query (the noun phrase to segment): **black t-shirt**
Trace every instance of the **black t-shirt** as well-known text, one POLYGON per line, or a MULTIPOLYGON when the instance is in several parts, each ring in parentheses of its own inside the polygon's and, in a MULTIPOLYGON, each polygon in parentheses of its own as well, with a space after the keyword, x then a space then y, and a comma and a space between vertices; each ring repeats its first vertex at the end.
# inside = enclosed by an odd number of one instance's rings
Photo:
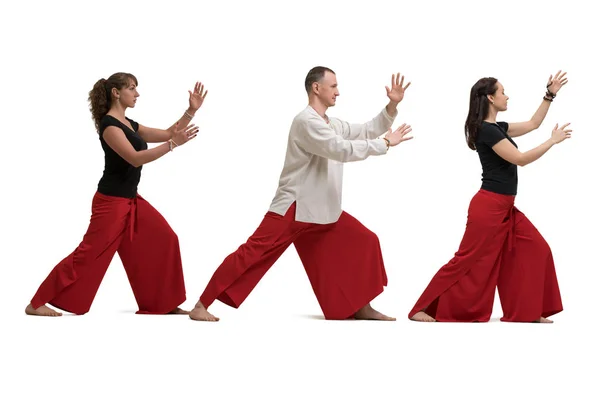
POLYGON ((99 132, 100 141, 105 154, 105 166, 103 174, 98 185, 98 191, 103 194, 110 196, 133 198, 137 195, 137 187, 140 180, 142 167, 134 167, 117 154, 105 141, 103 137, 104 130, 109 126, 114 126, 123 130, 125 135, 136 151, 147 150, 147 143, 140 136, 137 132, 139 127, 138 123, 126 117, 133 128, 133 132, 129 127, 110 115, 105 115, 101 120, 99 132))
POLYGON ((475 145, 482 165, 482 189, 501 194, 510 195, 516 195, 517 191, 518 178, 517 173, 517 166, 505 160, 493 151, 492 147, 500 141, 507 138, 515 147, 518 147, 511 137, 507 134, 509 124, 505 122, 491 123, 484 121, 479 131, 475 145))

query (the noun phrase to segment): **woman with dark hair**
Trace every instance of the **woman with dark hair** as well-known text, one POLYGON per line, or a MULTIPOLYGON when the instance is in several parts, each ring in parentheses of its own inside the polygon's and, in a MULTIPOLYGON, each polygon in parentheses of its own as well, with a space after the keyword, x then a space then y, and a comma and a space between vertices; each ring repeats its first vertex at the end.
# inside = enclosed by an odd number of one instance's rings
POLYGON ((156 160, 195 137, 198 131, 196 125, 188 125, 207 95, 202 84, 196 83, 194 91, 189 93, 189 107, 178 121, 166 130, 146 127, 126 117, 126 109, 134 107, 138 96, 136 76, 126 73, 115 73, 107 79, 99 79, 89 94, 90 108, 105 156, 105 168, 92 202, 92 213, 89 227, 82 241, 76 249, 56 266, 42 284, 25 310, 27 314, 41 316, 58 316, 63 315, 45 305, 50 304, 60 309, 79 315, 87 313, 114 254, 118 251, 139 307, 139 314, 188 314, 177 306, 185 302, 185 290, 178 238, 161 214, 136 192, 143 165, 156 160), (163 143, 149 150, 147 143, 163 143))
POLYGON ((409 314, 411 320, 426 322, 487 322, 490 318, 497 285, 504 315, 501 321, 552 323, 547 317, 562 311, 562 304, 551 251, 547 243, 529 220, 513 205, 517 191, 517 166, 524 166, 537 160, 553 146, 571 137, 571 130, 566 128, 569 124, 554 127, 550 138, 537 147, 526 152, 520 152, 512 138, 526 134, 539 127, 547 114, 550 104, 562 86, 567 83, 566 74, 559 71, 554 77, 550 76, 546 93, 541 104, 530 121, 518 123, 496 122, 497 114, 507 109, 507 99, 502 84, 494 78, 482 78, 471 88, 469 113, 465 125, 465 133, 468 146, 478 152, 482 167, 482 186, 472 199, 469 207, 466 230, 459 248, 453 259, 438 271, 409 314))

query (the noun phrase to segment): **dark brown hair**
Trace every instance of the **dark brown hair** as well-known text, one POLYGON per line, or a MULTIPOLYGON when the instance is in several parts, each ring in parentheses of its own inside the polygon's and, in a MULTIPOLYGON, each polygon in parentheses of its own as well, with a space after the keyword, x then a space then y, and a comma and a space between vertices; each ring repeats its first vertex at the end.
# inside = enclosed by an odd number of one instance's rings
POLYGON ((477 139, 478 133, 483 121, 488 115, 490 102, 487 96, 492 95, 496 92, 498 79, 491 77, 486 77, 477 81, 471 89, 470 96, 469 110, 465 125, 465 138, 470 149, 476 150, 475 144, 477 139))
POLYGON ((321 81, 327 71, 331 72, 331 73, 335 74, 335 72, 329 68, 320 66, 318 66, 311 69, 308 73, 305 80, 305 88, 308 94, 310 94, 313 83, 321 81))
POLYGON ((112 102, 111 92, 114 87, 119 90, 128 86, 133 81, 137 87, 138 83, 137 79, 133 74, 127 73, 119 72, 112 75, 107 79, 102 78, 95 83, 92 90, 89 93, 89 107, 98 132, 101 119, 107 114, 110 109, 112 102))

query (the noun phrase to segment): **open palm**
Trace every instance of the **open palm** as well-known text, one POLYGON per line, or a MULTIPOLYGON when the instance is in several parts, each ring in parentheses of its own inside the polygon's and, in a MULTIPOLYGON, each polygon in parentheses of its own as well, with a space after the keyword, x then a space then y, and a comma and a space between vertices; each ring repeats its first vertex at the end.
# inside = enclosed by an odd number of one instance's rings
POLYGON ((391 87, 386 86, 387 95, 391 102, 400 103, 404 97, 405 91, 410 85, 410 82, 404 86, 404 77, 399 73, 395 74, 392 74, 391 83, 391 87))
POLYGON ((548 90, 553 94, 556 95, 559 90, 567 83, 568 83, 568 79, 566 77, 566 72, 563 72, 559 70, 555 75, 553 78, 552 75, 551 75, 548 81, 547 86, 548 90))
POLYGON ((189 105, 192 110, 197 110, 201 107, 208 92, 204 90, 204 85, 199 82, 196 82, 193 92, 189 90, 189 105))

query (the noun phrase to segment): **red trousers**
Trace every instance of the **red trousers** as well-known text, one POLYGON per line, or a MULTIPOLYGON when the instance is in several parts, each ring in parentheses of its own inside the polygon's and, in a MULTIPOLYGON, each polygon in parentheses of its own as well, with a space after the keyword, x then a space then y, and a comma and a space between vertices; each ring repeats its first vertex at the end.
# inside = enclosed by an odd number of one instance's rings
POLYGON ((84 314, 88 312, 102 280, 115 252, 119 253, 139 307, 138 313, 155 314, 168 313, 185 301, 185 290, 178 238, 161 214, 139 195, 133 199, 109 196, 97 192, 93 198, 90 224, 83 240, 75 250, 55 267, 40 287, 31 301, 32 307, 37 308, 47 303, 66 311, 77 314, 84 314))
POLYGON ((216 299, 232 307, 238 308, 266 273, 288 247, 293 243, 304 266, 314 292, 326 319, 347 319, 381 293, 387 284, 387 278, 377 236, 344 211, 338 221, 331 224, 315 224, 295 221, 295 202, 283 216, 268 211, 260 225, 248 241, 227 257, 213 275, 200 299, 203 305, 208 308, 216 299))
POLYGON ((484 322, 490 320, 496 287, 498 291, 504 315, 501 321, 520 322, 530 322, 562 311, 562 303, 551 251, 545 240, 529 220, 514 205, 514 197, 481 190, 473 198, 469 207, 466 231, 459 248, 453 259, 439 270, 423 293, 410 313, 409 318, 420 311, 424 311, 440 322, 484 322))

